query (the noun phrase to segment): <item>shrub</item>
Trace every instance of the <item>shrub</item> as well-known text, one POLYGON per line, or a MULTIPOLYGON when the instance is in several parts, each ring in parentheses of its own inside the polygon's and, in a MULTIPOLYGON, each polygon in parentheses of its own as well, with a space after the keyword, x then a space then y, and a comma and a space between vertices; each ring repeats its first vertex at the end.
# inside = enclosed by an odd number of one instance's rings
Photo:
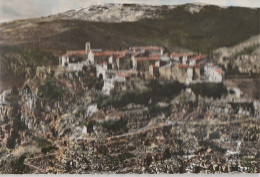
POLYGON ((242 166, 247 167, 248 168, 248 172, 253 173, 256 167, 256 163, 254 158, 246 156, 245 155, 242 159, 242 166))
POLYGON ((33 139, 35 139, 38 145, 41 149, 41 152, 44 153, 51 152, 57 150, 57 147, 53 144, 50 142, 46 140, 41 138, 36 137, 33 139))
POLYGON ((112 106, 118 108, 123 107, 130 103, 140 104, 143 105, 147 105, 149 101, 150 100, 157 101, 170 99, 177 95, 184 89, 185 89, 185 85, 178 82, 174 82, 170 83, 159 82, 159 80, 153 80, 148 84, 148 88, 143 90, 126 91, 122 92, 116 92, 111 95, 112 96, 100 100, 98 106, 100 108, 104 108, 110 106, 112 106))
POLYGON ((225 153, 226 151, 226 149, 224 149, 218 146, 214 143, 209 141, 201 141, 200 140, 199 145, 204 147, 207 148, 212 148, 212 149, 222 153, 225 153))
POLYGON ((127 129, 127 120, 122 119, 118 119, 120 120, 107 121, 103 123, 102 124, 103 127, 110 131, 110 130, 114 132, 120 131, 121 130, 126 131, 127 129))
POLYGON ((223 83, 199 83, 195 84, 191 84, 190 86, 192 90, 196 95, 200 95, 208 97, 213 97, 214 99, 219 98, 223 96, 227 95, 227 90, 223 83))
POLYGON ((220 134, 219 132, 214 132, 209 135, 209 139, 219 139, 221 135, 220 134))
POLYGON ((165 107, 161 107, 156 105, 153 105, 149 107, 149 113, 151 117, 157 116, 158 115, 162 113, 166 113, 166 115, 170 115, 172 110, 172 107, 170 106, 165 107))
POLYGON ((44 98, 51 99, 60 100, 62 97, 65 91, 64 89, 57 86, 56 85, 54 80, 52 79, 50 80, 49 80, 41 87, 39 92, 39 96, 44 98))

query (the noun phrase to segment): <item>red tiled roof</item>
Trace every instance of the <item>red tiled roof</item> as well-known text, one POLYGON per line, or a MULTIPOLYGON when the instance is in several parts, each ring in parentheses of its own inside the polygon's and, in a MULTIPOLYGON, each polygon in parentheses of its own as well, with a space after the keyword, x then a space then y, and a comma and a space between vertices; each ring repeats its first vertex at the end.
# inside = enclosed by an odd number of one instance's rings
POLYGON ((86 51, 84 50, 70 50, 66 52, 67 57, 68 56, 75 55, 86 55, 86 51))
POLYGON ((198 56, 193 57, 190 59, 194 60, 198 60, 205 59, 206 55, 200 55, 198 56))
POLYGON ((128 48, 131 50, 139 50, 137 49, 144 50, 163 50, 163 47, 157 46, 136 46, 128 48))
POLYGON ((144 52, 136 52, 131 55, 136 56, 141 54, 144 54, 144 52))
POLYGON ((223 69, 217 68, 215 71, 220 74, 223 75, 225 73, 221 70, 223 69))
POLYGON ((130 77, 129 73, 124 73, 120 72, 116 74, 117 76, 124 77, 130 77))
POLYGON ((190 67, 186 64, 179 64, 178 68, 179 66, 179 69, 188 69, 190 67))
POLYGON ((103 51, 99 52, 93 52, 94 54, 94 56, 113 56, 111 55, 125 56, 126 51, 103 51))
POLYGON ((67 53, 61 56, 65 56, 69 57, 75 55, 83 56, 86 55, 86 51, 84 50, 70 50, 65 52, 67 53))
POLYGON ((152 56, 144 57, 136 57, 136 60, 137 62, 142 61, 156 61, 161 60, 161 57, 158 55, 150 55, 152 56))
POLYGON ((174 57, 178 57, 187 56, 191 56, 193 54, 191 53, 171 53, 171 56, 174 57))

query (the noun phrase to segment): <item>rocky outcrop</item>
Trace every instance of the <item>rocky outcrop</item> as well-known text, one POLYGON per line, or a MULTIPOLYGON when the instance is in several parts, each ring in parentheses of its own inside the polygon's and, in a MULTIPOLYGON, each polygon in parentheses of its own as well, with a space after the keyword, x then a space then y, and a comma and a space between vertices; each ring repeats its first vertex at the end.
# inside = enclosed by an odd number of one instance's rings
POLYGON ((158 12, 163 11, 169 10, 175 8, 175 6, 168 6, 166 9, 160 6, 143 5, 133 4, 106 4, 102 5, 93 5, 88 7, 82 8, 75 10, 71 10, 66 12, 51 16, 50 16, 45 19, 77 19, 90 21, 107 22, 132 22, 140 20, 146 18, 153 18, 158 16, 158 12))

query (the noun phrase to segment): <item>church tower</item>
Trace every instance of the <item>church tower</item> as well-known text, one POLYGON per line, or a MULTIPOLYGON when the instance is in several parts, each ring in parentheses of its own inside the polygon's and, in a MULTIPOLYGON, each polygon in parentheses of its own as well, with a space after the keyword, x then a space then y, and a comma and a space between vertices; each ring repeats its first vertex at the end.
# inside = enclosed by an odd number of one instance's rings
POLYGON ((87 42, 85 47, 86 53, 87 56, 89 54, 91 49, 90 46, 90 42, 87 42))

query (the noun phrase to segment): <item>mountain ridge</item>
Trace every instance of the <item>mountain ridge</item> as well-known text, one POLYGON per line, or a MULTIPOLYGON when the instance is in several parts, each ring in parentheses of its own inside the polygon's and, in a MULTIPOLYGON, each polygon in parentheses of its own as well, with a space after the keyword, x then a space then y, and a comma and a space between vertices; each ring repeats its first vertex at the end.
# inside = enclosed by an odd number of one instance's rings
MULTIPOLYGON (((86 6, 75 9, 71 9, 63 12, 59 12, 54 14, 49 15, 40 17, 29 18, 13 20, 2 22, 0 22, 0 25, 14 22, 18 21, 31 20, 41 20, 46 21, 50 20, 73 19, 84 20, 102 22, 124 22, 137 21, 141 19, 149 17, 149 14, 143 14, 143 16, 138 16, 139 18, 127 20, 116 20, 110 19, 110 21, 106 21, 106 19, 99 19, 84 17, 82 18, 78 17, 70 18, 70 13, 74 13, 75 16, 77 12, 85 11, 86 15, 92 15, 91 12, 95 11, 95 9, 99 10, 103 8, 110 10, 116 9, 116 10, 120 9, 124 12, 127 12, 127 10, 137 10, 135 9, 146 11, 144 10, 159 11, 165 10, 166 7, 170 9, 172 9, 178 7, 183 6, 187 7, 188 12, 190 7, 191 9, 191 14, 194 8, 201 8, 205 6, 214 6, 222 8, 227 8, 227 6, 220 6, 203 3, 189 3, 178 5, 162 5, 148 4, 142 3, 144 4, 116 3, 98 3, 86 6)), ((154 15, 150 17, 157 17, 155 13, 154 15)), ((200 12, 197 9, 196 12, 200 12)), ((121 14, 116 14, 119 15, 121 14)))

